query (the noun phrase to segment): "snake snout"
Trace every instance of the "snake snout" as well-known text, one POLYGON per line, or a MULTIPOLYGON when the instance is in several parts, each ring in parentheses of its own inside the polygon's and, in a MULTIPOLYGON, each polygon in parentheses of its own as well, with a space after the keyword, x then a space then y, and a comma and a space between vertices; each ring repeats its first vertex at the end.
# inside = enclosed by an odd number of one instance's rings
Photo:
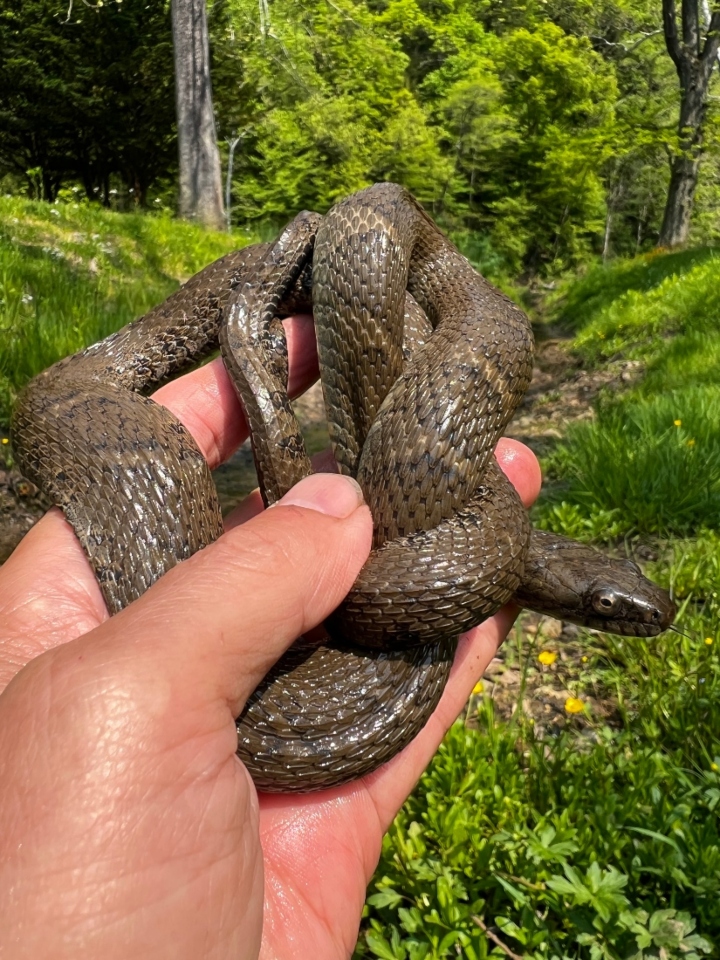
POLYGON ((613 619, 612 632, 630 636, 653 637, 668 629, 673 623, 676 613, 676 606, 667 592, 641 577, 640 587, 645 589, 623 595, 617 591, 606 588, 602 590, 596 590, 593 595, 593 609, 597 616, 596 628, 603 629, 602 618, 613 619), (614 601, 611 608, 610 600, 614 601))
POLYGON ((648 581, 644 581, 648 588, 645 596, 633 596, 633 603, 637 616, 637 622, 643 632, 638 635, 647 636, 655 636, 666 630, 672 625, 677 611, 675 604, 667 592, 648 581))

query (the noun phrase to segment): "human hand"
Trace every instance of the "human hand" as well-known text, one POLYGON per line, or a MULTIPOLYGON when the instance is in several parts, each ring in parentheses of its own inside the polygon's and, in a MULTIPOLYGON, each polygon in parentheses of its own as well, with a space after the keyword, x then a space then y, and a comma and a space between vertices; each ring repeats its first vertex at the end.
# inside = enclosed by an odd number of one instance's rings
MULTIPOLYGON (((348 957, 354 947, 365 891, 379 855, 381 838, 512 623, 514 611, 508 608, 463 637, 443 699, 425 729, 405 751, 375 774, 341 788, 303 796, 258 796, 235 754, 234 716, 267 670, 298 635, 322 621, 349 589, 369 550, 372 523, 352 484, 337 476, 315 475, 293 489, 282 505, 262 513, 258 496, 250 497, 231 517, 221 540, 172 570, 137 602, 110 620, 85 555, 61 514, 53 510, 35 526, 0 572, 0 690, 0 761, 0 956, 58 958, 242 958, 327 960, 348 957)), ((155 395, 185 423, 213 467, 228 457, 247 430, 221 363, 214 362, 165 387, 155 395)), ((312 328, 306 317, 288 323, 292 389, 298 392, 311 380, 315 365, 312 328)), ((506 440, 498 448, 499 462, 528 503, 540 488, 537 463, 525 447, 506 440)))

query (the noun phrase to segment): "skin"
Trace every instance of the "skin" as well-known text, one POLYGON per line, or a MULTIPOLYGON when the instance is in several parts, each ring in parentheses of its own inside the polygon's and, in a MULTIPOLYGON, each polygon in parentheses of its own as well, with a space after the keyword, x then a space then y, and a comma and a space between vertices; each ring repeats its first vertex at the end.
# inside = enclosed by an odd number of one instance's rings
MULTIPOLYGON (((0 956, 115 960, 132 956, 149 960, 347 958, 354 948, 365 892, 380 853, 382 837, 511 626, 517 610, 509 607, 462 638, 451 678, 437 711, 408 749, 370 777, 338 789, 300 797, 259 796, 235 753, 234 717, 265 672, 298 635, 318 625, 347 592, 370 549, 371 519, 352 481, 321 472, 297 485, 279 505, 263 513, 256 493, 231 515, 223 538, 171 571, 138 601, 110 620, 81 548, 61 514, 53 509, 34 527, 0 571, 0 905, 0 956)), ((215 361, 165 387, 154 396, 183 420, 213 467, 228 457, 248 432, 221 364, 215 361)), ((293 393, 303 392, 317 372, 310 318, 287 321, 293 393)), ((541 486, 538 462, 523 445, 504 439, 495 454, 528 505, 541 486)))

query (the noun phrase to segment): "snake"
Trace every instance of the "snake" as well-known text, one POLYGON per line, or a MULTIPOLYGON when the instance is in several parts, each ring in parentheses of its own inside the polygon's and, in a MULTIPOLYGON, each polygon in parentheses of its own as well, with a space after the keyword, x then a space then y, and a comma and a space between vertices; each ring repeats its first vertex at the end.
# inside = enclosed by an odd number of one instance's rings
POLYGON ((358 480, 374 520, 373 550, 348 595, 326 622, 324 639, 299 638, 262 681, 237 719, 238 752, 259 790, 283 793, 332 787, 369 774, 402 750, 422 728, 442 696, 452 665, 458 636, 510 602, 588 627, 635 637, 654 637, 672 624, 676 609, 668 593, 645 578, 634 561, 607 557, 591 547, 531 526, 527 512, 494 457, 494 448, 526 391, 533 371, 533 333, 525 312, 478 273, 404 187, 382 182, 341 200, 324 216, 302 212, 270 243, 251 245, 217 259, 149 313, 98 343, 55 364, 32 380, 15 404, 11 426, 14 451, 22 472, 61 508, 84 548, 112 615, 142 595, 166 571, 219 538, 224 526, 209 466, 186 428, 149 394, 219 349, 246 415, 264 503, 272 504, 313 469, 287 393, 288 355, 282 319, 312 309, 330 439, 339 471, 358 480))

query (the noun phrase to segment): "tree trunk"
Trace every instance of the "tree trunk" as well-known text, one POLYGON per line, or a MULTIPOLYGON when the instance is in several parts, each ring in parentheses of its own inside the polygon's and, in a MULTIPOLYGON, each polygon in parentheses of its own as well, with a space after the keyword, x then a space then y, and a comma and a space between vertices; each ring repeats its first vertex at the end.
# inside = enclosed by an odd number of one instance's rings
POLYGON ((212 100, 209 61, 209 46, 205 4, 205 0, 172 0, 172 9, 179 157, 179 215, 184 218, 198 221, 212 229, 222 230, 225 225, 222 198, 221 170, 212 100))
POLYGON ((672 160, 670 185, 659 240, 659 246, 670 247, 682 246, 687 242, 703 144, 703 131, 707 99, 707 85, 697 70, 686 70, 681 92, 681 107, 678 131, 679 151, 672 160))
POLYGON ((680 80, 681 100, 678 134, 678 151, 671 163, 671 177, 658 245, 662 247, 675 247, 684 245, 688 238, 703 144, 703 132, 710 78, 720 42, 720 12, 713 12, 708 23, 706 38, 702 41, 697 0, 682 0, 682 42, 678 34, 675 12, 675 0, 663 0, 663 17, 666 46, 675 65, 680 80))

